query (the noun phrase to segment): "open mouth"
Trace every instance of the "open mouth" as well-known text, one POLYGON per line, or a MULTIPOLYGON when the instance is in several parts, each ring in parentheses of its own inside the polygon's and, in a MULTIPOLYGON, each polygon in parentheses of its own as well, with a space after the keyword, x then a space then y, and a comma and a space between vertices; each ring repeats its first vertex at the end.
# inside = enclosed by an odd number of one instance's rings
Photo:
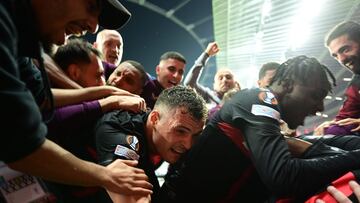
POLYGON ((112 61, 116 61, 118 59, 117 56, 111 55, 110 54, 108 58, 112 61))
POLYGON ((187 150, 186 151, 185 147, 181 146, 175 146, 177 147, 172 147, 171 150, 172 151, 177 154, 181 155, 185 153, 187 150))
POLYGON ((176 82, 170 81, 168 83, 174 86, 178 85, 177 84, 176 82))
POLYGON ((350 69, 353 69, 353 63, 354 65, 353 61, 350 61, 344 64, 344 65, 350 69))

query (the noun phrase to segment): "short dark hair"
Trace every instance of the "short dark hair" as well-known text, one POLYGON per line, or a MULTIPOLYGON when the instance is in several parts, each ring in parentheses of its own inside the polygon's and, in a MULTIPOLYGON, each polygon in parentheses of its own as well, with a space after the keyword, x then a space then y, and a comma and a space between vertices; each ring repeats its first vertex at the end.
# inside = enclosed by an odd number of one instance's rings
POLYGON ((134 68, 138 70, 140 74, 141 86, 144 86, 147 79, 147 76, 144 68, 142 64, 136 61, 132 60, 127 60, 122 63, 126 63, 124 62, 131 64, 134 68))
POLYGON ((170 59, 175 59, 184 63, 185 64, 186 64, 186 60, 184 56, 178 52, 172 51, 168 51, 161 55, 160 60, 160 61, 170 59))
POLYGON ((70 39, 66 44, 59 47, 53 57, 54 61, 59 65, 61 69, 66 70, 70 64, 79 64, 83 63, 87 64, 91 63, 91 53, 95 54, 97 57, 101 57, 101 55, 100 51, 95 48, 88 42, 81 39, 70 39))
POLYGON ((270 62, 263 64, 259 72, 258 80, 259 78, 259 80, 263 78, 266 74, 267 71, 270 70, 276 70, 280 65, 280 63, 274 62, 270 62))
POLYGON ((325 45, 327 46, 335 39, 343 35, 348 35, 349 39, 357 42, 360 43, 360 24, 357 23, 353 21, 345 21, 338 24, 329 31, 325 38, 325 45))
POLYGON ((276 82, 279 86, 282 82, 286 81, 294 83, 295 81, 299 83, 304 85, 308 85, 316 81, 317 81, 325 85, 328 92, 331 92, 332 86, 336 86, 336 80, 334 76, 330 70, 324 65, 319 62, 316 58, 312 58, 302 55, 289 59, 280 65, 277 70, 270 84, 271 85, 276 82), (328 76, 332 79, 332 83, 329 82, 328 76))
POLYGON ((169 109, 173 109, 181 107, 185 107, 193 118, 204 121, 207 119, 208 111, 206 104, 204 100, 200 95, 196 93, 194 89, 180 85, 178 85, 173 87, 165 89, 161 92, 154 106, 154 109, 164 106, 169 109))

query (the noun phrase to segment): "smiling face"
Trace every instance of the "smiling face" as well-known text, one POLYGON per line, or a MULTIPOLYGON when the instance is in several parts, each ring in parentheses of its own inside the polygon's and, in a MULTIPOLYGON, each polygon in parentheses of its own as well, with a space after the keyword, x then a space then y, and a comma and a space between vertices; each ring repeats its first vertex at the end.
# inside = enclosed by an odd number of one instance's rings
POLYGON ((109 77, 108 80, 108 84, 130 92, 131 93, 139 95, 141 94, 143 87, 142 83, 141 82, 141 73, 134 66, 129 63, 125 62, 124 62, 119 65, 109 77))
POLYGON ((182 155, 190 149, 193 143, 195 138, 199 135, 203 128, 204 122, 194 119, 185 107, 179 107, 174 109, 169 109, 168 111, 164 111, 154 110, 150 113, 149 117, 151 125, 151 144, 153 151, 153 153, 158 154, 166 161, 170 163, 175 163, 180 157, 182 155))
POLYGON ((79 69, 79 73, 77 79, 73 78, 73 80, 82 86, 85 87, 101 86, 105 85, 104 70, 102 64, 101 59, 94 54, 92 52, 90 56, 91 62, 87 64, 85 63, 81 63, 76 65, 79 69))
POLYGON ((35 11, 36 19, 38 24, 41 40, 45 43, 52 43, 60 45, 65 42, 65 35, 76 34, 80 34, 86 31, 95 32, 98 27, 98 19, 100 12, 100 7, 97 0, 79 0, 75 1, 69 0, 58 1, 54 1, 32 0, 32 5, 35 11))
POLYGON ((185 63, 176 59, 172 58, 169 58, 165 60, 161 60, 159 64, 156 68, 157 79, 164 89, 169 88, 178 85, 181 81, 183 77, 185 67, 185 63))
POLYGON ((347 68, 355 74, 360 74, 360 50, 359 45, 360 44, 355 41, 351 40, 347 34, 338 37, 332 40, 329 44, 328 49, 331 55, 341 64, 347 68))

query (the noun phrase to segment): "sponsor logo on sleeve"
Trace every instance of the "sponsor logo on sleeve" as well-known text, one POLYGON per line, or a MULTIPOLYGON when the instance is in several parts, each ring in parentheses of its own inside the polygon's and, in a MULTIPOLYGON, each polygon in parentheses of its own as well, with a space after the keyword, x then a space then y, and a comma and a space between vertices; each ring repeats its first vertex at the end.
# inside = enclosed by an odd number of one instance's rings
POLYGON ((251 113, 258 116, 264 116, 272 118, 276 120, 280 121, 280 113, 274 109, 270 107, 264 105, 254 104, 253 104, 251 109, 251 113))
POLYGON ((131 160, 139 160, 139 158, 140 156, 133 150, 121 145, 117 145, 115 150, 114 153, 116 155, 124 157, 131 160))

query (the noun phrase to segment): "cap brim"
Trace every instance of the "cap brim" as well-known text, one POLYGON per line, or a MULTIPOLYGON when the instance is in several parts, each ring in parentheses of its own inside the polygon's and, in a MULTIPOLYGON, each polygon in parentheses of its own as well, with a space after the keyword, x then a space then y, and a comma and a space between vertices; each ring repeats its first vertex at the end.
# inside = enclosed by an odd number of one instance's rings
POLYGON ((131 13, 117 0, 102 0, 101 11, 99 18, 99 25, 104 28, 107 29, 119 29, 125 25, 129 20, 131 16, 131 13))

